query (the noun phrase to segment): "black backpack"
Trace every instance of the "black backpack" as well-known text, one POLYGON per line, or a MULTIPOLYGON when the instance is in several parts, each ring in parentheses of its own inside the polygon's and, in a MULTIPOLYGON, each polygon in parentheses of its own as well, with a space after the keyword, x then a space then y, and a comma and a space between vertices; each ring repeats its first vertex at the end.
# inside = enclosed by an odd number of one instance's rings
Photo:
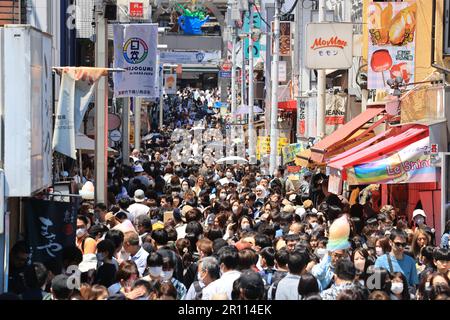
POLYGON ((193 281, 193 285, 195 290, 196 295, 195 293, 195 299, 193 300, 201 300, 202 298, 202 292, 203 288, 200 286, 200 282, 199 281, 195 281, 194 283, 193 281))

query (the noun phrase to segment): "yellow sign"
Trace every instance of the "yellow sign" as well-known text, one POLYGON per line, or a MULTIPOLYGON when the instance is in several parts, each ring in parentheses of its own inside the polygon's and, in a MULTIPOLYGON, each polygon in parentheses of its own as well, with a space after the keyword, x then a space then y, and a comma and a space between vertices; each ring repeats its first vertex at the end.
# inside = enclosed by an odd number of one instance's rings
MULTIPOLYGON (((256 155, 258 160, 260 160, 261 156, 262 155, 266 154, 270 154, 270 137, 264 136, 258 136, 257 138, 257 142, 256 155)), ((289 142, 288 138, 284 137, 279 137, 278 142, 278 156, 280 156, 283 147, 289 144, 289 142)))

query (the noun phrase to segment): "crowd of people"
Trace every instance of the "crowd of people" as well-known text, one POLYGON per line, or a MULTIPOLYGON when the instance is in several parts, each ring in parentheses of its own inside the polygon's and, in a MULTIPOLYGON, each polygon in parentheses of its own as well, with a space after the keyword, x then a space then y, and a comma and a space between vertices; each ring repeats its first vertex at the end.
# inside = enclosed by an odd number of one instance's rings
MULTIPOLYGON (((450 257, 449 244, 450 220, 441 235, 436 235, 432 227, 427 226, 428 213, 419 208, 410 213, 412 220, 400 214, 399 209, 389 205, 379 208, 374 196, 368 201, 367 191, 353 190, 348 198, 328 192, 328 177, 319 169, 302 171, 300 186, 293 185, 281 166, 269 176, 262 174, 258 165, 196 162, 188 163, 172 161, 172 151, 175 142, 170 139, 171 131, 177 127, 189 129, 193 124, 186 115, 178 117, 147 144, 147 149, 133 151, 128 165, 120 159, 112 159, 109 163, 108 205, 86 201, 81 205, 77 219, 76 242, 73 246, 64 248, 62 262, 28 263, 29 251, 25 242, 17 242, 10 253, 9 293, 25 300, 310 300, 450 300, 450 257)), ((197 103, 200 111, 206 104, 193 91, 176 98, 181 109, 197 103)), ((221 124, 216 112, 204 110, 208 125, 221 124)), ((208 101, 207 109, 213 108, 208 101)))

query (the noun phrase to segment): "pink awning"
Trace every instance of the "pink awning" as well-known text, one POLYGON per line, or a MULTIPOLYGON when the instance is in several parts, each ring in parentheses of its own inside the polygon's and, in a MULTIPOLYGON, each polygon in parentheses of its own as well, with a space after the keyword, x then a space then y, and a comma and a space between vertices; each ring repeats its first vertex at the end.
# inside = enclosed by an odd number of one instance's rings
POLYGON ((367 148, 361 149, 357 152, 353 152, 353 149, 347 151, 350 155, 344 158, 340 157, 340 160, 334 161, 329 163, 328 166, 342 171, 344 168, 374 160, 402 148, 426 137, 429 135, 428 127, 421 125, 413 125, 412 127, 408 126, 409 127, 393 128, 392 132, 394 135, 378 143, 374 144, 367 148), (394 129, 401 131, 396 134, 394 129))

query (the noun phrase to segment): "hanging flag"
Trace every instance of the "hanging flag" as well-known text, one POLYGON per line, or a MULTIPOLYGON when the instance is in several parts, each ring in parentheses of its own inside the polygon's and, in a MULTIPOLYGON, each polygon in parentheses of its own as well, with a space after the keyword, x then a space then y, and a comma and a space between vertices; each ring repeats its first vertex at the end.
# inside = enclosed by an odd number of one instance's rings
POLYGON ((127 71, 114 74, 114 97, 137 97, 154 98, 159 97, 159 91, 155 90, 158 70, 156 63, 157 58, 158 28, 158 24, 129 24, 125 25, 114 25, 114 66, 117 68, 122 68, 127 71))
POLYGON ((31 251, 31 260, 34 262, 40 262, 44 263, 53 260, 58 260, 62 263, 62 255, 64 247, 75 246, 76 223, 77 211, 76 205, 69 202, 61 202, 40 200, 29 198, 24 200, 24 207, 27 225, 27 243, 31 251))
POLYGON ((95 91, 96 84, 101 76, 106 76, 108 71, 104 68, 94 68, 82 67, 78 68, 72 67, 61 69, 58 71, 62 73, 62 80, 60 88, 58 105, 56 109, 55 128, 52 147, 54 151, 57 151, 76 160, 75 137, 82 123, 86 111, 95 91))

